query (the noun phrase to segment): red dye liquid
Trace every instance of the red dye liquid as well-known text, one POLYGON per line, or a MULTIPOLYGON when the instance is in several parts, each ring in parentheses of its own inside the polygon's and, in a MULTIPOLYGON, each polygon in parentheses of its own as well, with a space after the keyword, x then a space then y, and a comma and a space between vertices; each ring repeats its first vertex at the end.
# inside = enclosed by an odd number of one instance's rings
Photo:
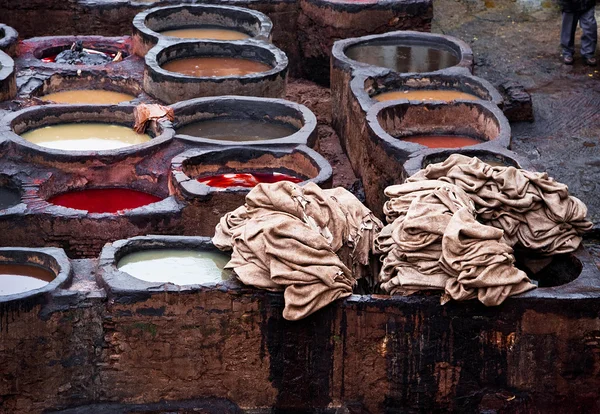
POLYGON ((251 188, 261 183, 274 183, 282 181, 289 181, 295 183, 299 183, 305 180, 289 175, 276 172, 257 172, 253 173, 239 173, 223 174, 203 177, 196 179, 201 183, 213 187, 221 188, 234 187, 244 187, 251 188))
POLYGON ((143 206, 160 201, 160 198, 151 194, 129 189, 109 188, 107 189, 91 189, 64 193, 53 197, 48 200, 49 203, 75 209, 86 210, 91 213, 115 213, 123 210, 127 210, 143 206))

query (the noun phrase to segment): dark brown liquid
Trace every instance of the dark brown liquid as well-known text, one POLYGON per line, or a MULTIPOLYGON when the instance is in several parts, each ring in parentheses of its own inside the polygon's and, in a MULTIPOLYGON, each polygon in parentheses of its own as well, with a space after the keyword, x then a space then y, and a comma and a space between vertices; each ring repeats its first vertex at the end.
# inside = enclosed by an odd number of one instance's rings
POLYGON ((48 269, 35 265, 13 264, 0 264, 0 296, 11 295, 26 292, 32 290, 38 289, 46 285, 50 282, 55 279, 56 275, 48 269))
POLYGON ((285 137, 295 133, 298 130, 287 124, 270 122, 258 120, 242 120, 221 119, 196 122, 177 128, 177 133, 199 137, 228 141, 250 141, 274 139, 285 137))
POLYGON ((161 67, 168 71, 175 72, 190 76, 201 77, 211 77, 240 76, 268 71, 272 69, 269 65, 249 59, 217 57, 199 57, 195 58, 187 58, 177 59, 166 63, 161 67))
POLYGON ((416 143, 432 148, 456 148, 470 146, 479 144, 483 142, 470 137, 450 135, 422 135, 418 136, 400 137, 404 141, 416 143))
POLYGON ((351 47, 345 51, 346 55, 351 59, 364 63, 380 67, 388 68, 401 73, 419 73, 435 71, 445 68, 453 66, 459 63, 459 58, 449 51, 418 45, 394 45, 380 44, 378 45, 359 45, 351 47))
POLYGON ((13 189, 0 187, 0 210, 4 210, 14 206, 20 203, 21 196, 18 191, 13 189))

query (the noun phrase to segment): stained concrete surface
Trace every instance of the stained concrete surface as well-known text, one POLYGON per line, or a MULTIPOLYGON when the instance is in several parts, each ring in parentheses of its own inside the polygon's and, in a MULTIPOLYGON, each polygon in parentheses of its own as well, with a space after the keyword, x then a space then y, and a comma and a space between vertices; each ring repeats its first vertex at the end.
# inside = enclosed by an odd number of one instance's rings
POLYGON ((475 57, 475 74, 488 80, 497 86, 508 80, 521 82, 533 98, 535 122, 512 124, 513 140, 512 149, 530 160, 540 170, 546 171, 557 180, 567 184, 572 194, 580 198, 588 205, 590 218, 595 224, 595 229, 600 229, 600 103, 600 67, 591 68, 583 64, 579 52, 581 30, 576 33, 576 63, 571 68, 560 61, 560 11, 555 3, 549 0, 512 1, 508 0, 434 0, 434 17, 432 31, 459 37, 472 47, 475 57))

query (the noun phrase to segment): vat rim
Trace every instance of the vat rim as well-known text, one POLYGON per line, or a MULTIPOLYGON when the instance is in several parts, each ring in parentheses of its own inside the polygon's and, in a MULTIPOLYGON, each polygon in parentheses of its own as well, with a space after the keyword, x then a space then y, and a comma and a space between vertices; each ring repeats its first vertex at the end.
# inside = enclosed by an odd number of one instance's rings
MULTIPOLYGON (((158 120, 157 125, 161 128, 161 133, 146 142, 116 149, 83 151, 79 150, 64 150, 45 147, 29 142, 13 130, 13 125, 17 122, 22 122, 36 113, 53 112, 48 115, 60 117, 63 113, 81 112, 85 113, 84 120, 63 123, 79 123, 94 122, 130 126, 124 123, 100 121, 95 117, 102 116, 110 117, 117 111, 126 112, 132 119, 131 125, 133 125, 133 109, 137 106, 128 102, 115 105, 80 104, 73 105, 65 104, 51 104, 28 107, 8 114, 0 120, 0 135, 4 135, 7 140, 15 144, 22 149, 35 153, 71 161, 85 159, 109 158, 116 159, 134 155, 140 155, 164 145, 168 145, 173 140, 175 133, 170 122, 158 120)), ((54 124, 37 125, 37 128, 54 124)))
POLYGON ((402 72, 392 71, 396 73, 409 74, 434 74, 452 68, 463 67, 470 71, 473 65, 473 53, 471 47, 465 42, 458 38, 451 36, 426 32, 408 31, 394 31, 381 34, 370 35, 339 40, 335 42, 332 48, 332 66, 341 68, 353 72, 365 69, 378 69, 387 71, 391 69, 365 63, 351 59, 345 53, 350 47, 374 41, 392 39, 415 39, 423 43, 444 44, 446 48, 455 52, 459 60, 457 64, 452 66, 435 71, 427 72, 402 72))
MULTIPOLYGON (((354 96, 358 101, 363 111, 366 112, 374 105, 379 102, 371 97, 364 86, 367 81, 371 80, 378 83, 381 78, 386 85, 399 83, 408 80, 416 79, 416 80, 432 78, 430 79, 440 78, 457 79, 459 83, 466 81, 470 81, 479 85, 489 93, 490 99, 479 98, 479 100, 493 103, 501 108, 504 104, 504 100, 501 94, 490 82, 483 78, 474 75, 463 67, 453 67, 434 72, 424 73, 406 74, 395 72, 391 70, 377 71, 359 71, 353 75, 350 84, 350 88, 354 96), (391 79, 384 79, 389 76, 391 79)), ((409 88, 406 90, 421 90, 426 88, 409 88)), ((395 91, 404 89, 392 89, 395 91)), ((458 90, 450 88, 449 90, 458 90)))
POLYGON ((176 5, 154 7, 138 13, 134 18, 132 23, 135 36, 136 31, 140 33, 145 37, 151 39, 156 44, 161 40, 182 40, 187 39, 171 36, 166 36, 149 28, 145 21, 154 13, 165 10, 186 9, 199 9, 229 10, 250 15, 258 20, 259 28, 259 33, 255 36, 249 36, 253 39, 262 39, 266 40, 270 39, 273 26, 272 20, 268 16, 261 12, 243 7, 221 4, 180 4, 176 5))
MULTIPOLYGON (((175 123, 179 113, 187 109, 205 105, 212 105, 216 106, 223 103, 235 103, 235 101, 241 101, 274 106, 279 105, 293 110, 297 112, 302 122, 302 127, 293 133, 287 136, 273 139, 250 141, 230 141, 220 140, 177 133, 177 128, 173 126, 175 133, 175 138, 191 142, 221 146, 252 146, 275 145, 284 145, 291 144, 312 146, 316 143, 317 137, 317 119, 315 114, 306 106, 286 99, 233 95, 224 95, 222 96, 197 98, 179 102, 172 105, 175 115, 175 123)), ((264 114, 268 114, 266 110, 264 114)))
POLYGON ((495 118, 498 123, 498 128, 499 132, 497 137, 491 140, 483 141, 482 143, 469 146, 460 147, 465 150, 472 149, 492 149, 498 147, 509 148, 511 141, 511 130, 509 122, 497 105, 491 102, 481 100, 477 101, 455 100, 450 102, 436 101, 428 101, 395 100, 389 101, 378 102, 367 111, 366 118, 366 122, 369 138, 381 144, 386 148, 393 152, 399 151, 413 155, 431 149, 423 145, 415 143, 403 141, 390 135, 381 125, 378 119, 380 112, 390 107, 401 106, 410 106, 430 108, 438 108, 446 106, 453 106, 464 105, 474 107, 480 107, 487 111, 495 118))
POLYGON ((239 146, 196 148, 187 150, 177 155, 172 159, 169 179, 172 186, 178 189, 186 200, 201 200, 208 198, 217 193, 248 193, 253 189, 248 187, 236 186, 223 188, 219 187, 213 187, 200 182, 195 178, 190 177, 183 171, 182 167, 185 162, 193 158, 203 156, 207 156, 212 153, 219 153, 243 151, 253 151, 263 153, 259 156, 270 153, 275 154, 291 155, 297 152, 302 153, 310 159, 318 170, 317 176, 302 181, 296 185, 302 186, 310 182, 314 183, 320 186, 325 184, 331 180, 333 175, 333 170, 330 164, 324 157, 314 150, 304 145, 294 146, 280 146, 278 147, 257 145, 238 147, 239 146), (185 185, 189 183, 192 185, 185 185))
MULTIPOLYGON (((72 267, 64 249, 55 247, 0 247, 0 254, 5 253, 12 254, 24 253, 29 256, 35 254, 43 255, 49 257, 56 262, 59 269, 58 274, 49 268, 48 270, 55 274, 55 278, 47 284, 39 288, 11 295, 4 295, 0 296, 0 305, 2 305, 40 296, 53 291, 65 285, 71 281, 72 275, 72 267)), ((21 264, 28 264, 26 263, 18 263, 21 264)))
MULTIPOLYGON (((200 40, 191 39, 172 41, 161 39, 154 47, 149 50, 145 57, 144 85, 148 79, 152 79, 153 75, 162 77, 159 81, 152 80, 152 83, 175 82, 182 83, 201 83, 205 82, 216 83, 221 83, 227 81, 262 81, 270 77, 274 77, 286 73, 289 62, 286 55, 282 50, 271 44, 258 40, 252 39, 248 39, 233 41, 222 41, 206 39, 200 40), (266 71, 250 73, 245 75, 213 76, 192 76, 166 70, 158 63, 158 56, 163 53, 168 53, 171 49, 185 47, 185 45, 201 45, 203 44, 217 46, 249 47, 268 51, 273 57, 275 61, 275 66, 266 71)), ((213 57, 216 55, 197 55, 194 57, 213 57)), ((263 63, 255 59, 249 58, 249 60, 257 61, 263 63)))
POLYGON ((237 284, 235 275, 230 279, 217 282, 209 282, 198 284, 177 285, 170 282, 151 282, 136 278, 132 275, 118 268, 118 262, 126 255, 137 251, 182 248, 189 249, 206 250, 228 254, 215 247, 210 237, 202 236, 156 235, 144 235, 118 240, 105 244, 98 259, 96 278, 98 285, 104 288, 110 296, 133 295, 133 300, 138 297, 146 297, 156 293, 192 293, 205 290, 223 289, 232 284, 237 284))

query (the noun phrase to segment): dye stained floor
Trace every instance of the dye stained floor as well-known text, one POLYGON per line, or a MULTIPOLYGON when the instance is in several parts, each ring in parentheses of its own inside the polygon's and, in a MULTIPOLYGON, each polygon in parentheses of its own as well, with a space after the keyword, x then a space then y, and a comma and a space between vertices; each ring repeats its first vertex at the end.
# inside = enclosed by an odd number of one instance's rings
POLYGON ((577 29, 575 64, 567 67, 559 60, 560 48, 559 43, 561 18, 559 9, 551 2, 495 0, 484 3, 465 0, 434 0, 435 11, 432 32, 443 33, 461 38, 472 47, 475 57, 475 74, 486 79, 496 86, 510 80, 520 82, 532 94, 535 123, 512 123, 512 149, 529 160, 538 168, 547 172, 558 181, 566 183, 571 193, 587 203, 589 216, 595 225, 600 230, 600 133, 600 67, 588 67, 583 64, 579 55, 581 30, 577 29))

